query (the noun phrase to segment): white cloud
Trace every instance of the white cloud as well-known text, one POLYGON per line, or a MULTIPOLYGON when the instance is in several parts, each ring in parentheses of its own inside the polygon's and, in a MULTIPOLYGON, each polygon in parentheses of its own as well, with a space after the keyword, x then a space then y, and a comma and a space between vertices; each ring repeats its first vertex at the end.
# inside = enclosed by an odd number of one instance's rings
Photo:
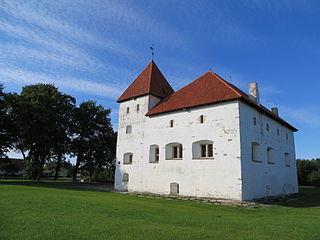
POLYGON ((26 3, 22 3, 17 1, 6 1, 6 4, 0 6, 0 9, 20 20, 24 21, 28 24, 32 24, 41 27, 44 31, 48 32, 49 30, 55 32, 55 34, 68 40, 78 44, 81 43, 85 45, 93 47, 97 47, 101 49, 105 49, 114 52, 112 53, 123 55, 127 57, 136 57, 137 53, 131 49, 126 46, 122 45, 115 41, 108 38, 102 38, 98 36, 94 33, 84 29, 81 26, 73 24, 67 21, 52 15, 50 11, 41 4, 40 2, 35 4, 35 6, 32 4, 27 5, 26 3))
POLYGON ((40 83, 53 84, 57 86, 66 90, 71 90, 102 96, 113 99, 119 96, 122 92, 117 87, 99 83, 91 81, 84 79, 79 79, 71 77, 65 77, 53 76, 41 73, 37 73, 16 69, 4 68, 0 68, 0 81, 5 82, 23 84, 31 84, 40 83))

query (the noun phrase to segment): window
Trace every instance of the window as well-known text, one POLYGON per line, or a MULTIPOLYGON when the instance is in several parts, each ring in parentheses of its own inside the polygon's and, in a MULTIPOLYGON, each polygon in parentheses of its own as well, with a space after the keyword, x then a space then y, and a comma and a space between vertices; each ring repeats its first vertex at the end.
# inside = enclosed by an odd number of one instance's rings
POLYGON ((259 159, 259 144, 255 142, 254 141, 251 145, 252 161, 257 162, 262 162, 259 159))
POLYGON ((286 167, 290 167, 290 160, 289 153, 285 153, 285 165, 286 167))
POLYGON ((267 131, 269 131, 269 124, 267 122, 266 127, 267 131))
POLYGON ((171 143, 166 145, 166 158, 167 160, 174 159, 182 159, 183 157, 183 148, 182 144, 178 143, 171 143))
POLYGON ((257 124, 256 117, 254 117, 253 120, 253 124, 256 125, 257 124))
POLYGON ((132 164, 133 162, 133 154, 131 153, 125 153, 123 159, 123 164, 132 164))
POLYGON ((150 146, 149 157, 149 162, 152 163, 159 163, 159 146, 157 145, 152 145, 150 146))
POLYGON ((200 115, 200 123, 204 123, 204 116, 202 115, 200 115))
POLYGON ((126 110, 127 114, 129 114, 130 110, 130 108, 128 106, 126 110))
POLYGON ((201 147, 201 157, 203 158, 207 158, 211 157, 212 159, 213 155, 213 144, 202 144, 200 145, 201 147))
POLYGON ((133 126, 129 125, 127 126, 126 127, 126 134, 130 134, 132 131, 132 127, 133 126))
POLYGON ((172 121, 171 119, 169 124, 171 128, 172 126, 173 128, 174 123, 173 119, 172 121))
POLYGON ((122 178, 123 183, 124 182, 128 182, 129 180, 129 174, 127 173, 123 173, 122 178))
POLYGON ((288 134, 286 132, 286 140, 288 140, 288 134))
POLYGON ((194 142, 192 145, 192 149, 193 159, 208 159, 213 158, 213 142, 209 140, 202 140, 200 141, 194 142))
POLYGON ((274 162, 273 149, 270 147, 268 147, 267 150, 267 162, 270 164, 274 164, 274 162))
POLYGON ((139 104, 137 104, 136 109, 137 112, 139 112, 139 107, 140 109, 139 104))
POLYGON ((280 132, 278 128, 277 130, 277 136, 281 135, 280 134, 280 132))
POLYGON ((173 157, 174 159, 178 159, 182 158, 182 147, 181 145, 179 146, 173 146, 173 157))

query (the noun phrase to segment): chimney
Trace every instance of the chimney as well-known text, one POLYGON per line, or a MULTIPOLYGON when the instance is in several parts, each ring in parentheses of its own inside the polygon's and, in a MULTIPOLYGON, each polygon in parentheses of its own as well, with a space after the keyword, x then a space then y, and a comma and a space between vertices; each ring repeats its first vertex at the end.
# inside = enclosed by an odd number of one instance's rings
POLYGON ((277 116, 279 116, 279 113, 278 108, 274 107, 275 108, 271 108, 272 113, 273 113, 277 116))
POLYGON ((254 82, 249 84, 249 98, 255 102, 256 104, 260 105, 260 100, 259 96, 258 83, 256 82, 254 82))

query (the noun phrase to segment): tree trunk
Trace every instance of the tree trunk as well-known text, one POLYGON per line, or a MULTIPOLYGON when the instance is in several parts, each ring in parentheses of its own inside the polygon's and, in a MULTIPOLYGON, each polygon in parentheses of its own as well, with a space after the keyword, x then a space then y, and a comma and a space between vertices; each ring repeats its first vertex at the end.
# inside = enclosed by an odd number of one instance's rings
POLYGON ((60 168, 62 159, 62 154, 60 150, 58 153, 56 166, 55 171, 55 175, 54 179, 57 180, 59 175, 60 168))
POLYGON ((80 164, 82 160, 82 153, 80 156, 80 153, 77 157, 76 165, 75 165, 73 173, 73 181, 76 181, 77 179, 77 175, 80 164))

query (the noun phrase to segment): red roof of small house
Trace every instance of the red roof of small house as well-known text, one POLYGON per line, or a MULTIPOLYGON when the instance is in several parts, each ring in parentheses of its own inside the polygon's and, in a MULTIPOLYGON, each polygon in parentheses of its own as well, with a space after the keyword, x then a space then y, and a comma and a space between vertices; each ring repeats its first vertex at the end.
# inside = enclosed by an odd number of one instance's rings
POLYGON ((277 121, 286 126, 294 131, 298 130, 292 126, 288 123, 272 112, 262 105, 257 105, 254 101, 250 99, 248 95, 235 86, 229 83, 213 72, 210 71, 205 74, 199 78, 183 88, 178 91, 173 93, 166 98, 162 100, 153 108, 145 115, 149 116, 179 110, 190 108, 198 106, 233 100, 242 100, 253 107, 277 121))
POLYGON ((22 171, 24 167, 23 163, 23 159, 9 158, 1 158, 0 161, 0 170, 4 170, 4 169, 8 160, 9 162, 10 160, 11 164, 15 165, 18 171, 22 171))
POLYGON ((151 94, 162 99, 165 98, 174 92, 174 91, 168 82, 162 74, 153 60, 147 65, 147 66, 139 75, 134 81, 123 93, 116 102, 122 102, 130 99, 148 94, 151 94))

